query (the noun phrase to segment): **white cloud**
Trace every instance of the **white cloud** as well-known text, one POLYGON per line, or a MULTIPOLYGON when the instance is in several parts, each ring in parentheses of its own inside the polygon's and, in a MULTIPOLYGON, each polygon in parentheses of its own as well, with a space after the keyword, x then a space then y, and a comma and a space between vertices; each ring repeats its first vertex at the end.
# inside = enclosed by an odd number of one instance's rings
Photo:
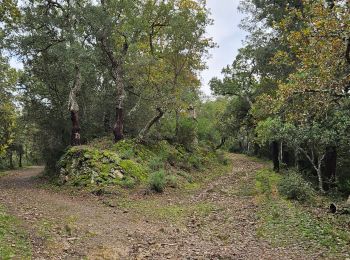
POLYGON ((210 51, 211 57, 207 63, 208 69, 201 73, 202 81, 202 91, 209 96, 210 90, 208 84, 211 78, 220 76, 222 68, 231 63, 236 55, 239 48, 242 47, 242 41, 244 40, 246 33, 239 28, 238 26, 243 16, 237 9, 240 0, 207 0, 208 7, 211 11, 211 17, 214 21, 214 25, 208 27, 207 33, 209 37, 212 37, 215 42, 220 46, 210 51))

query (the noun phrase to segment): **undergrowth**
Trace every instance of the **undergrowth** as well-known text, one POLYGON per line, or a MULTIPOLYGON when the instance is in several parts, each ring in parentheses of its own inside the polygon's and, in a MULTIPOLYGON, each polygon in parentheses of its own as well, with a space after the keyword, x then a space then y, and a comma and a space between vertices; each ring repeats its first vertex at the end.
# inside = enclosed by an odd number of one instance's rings
POLYGON ((5 209, 0 205, 0 259, 6 260, 9 259, 31 259, 31 246, 29 241, 28 236, 22 229, 18 220, 14 217, 6 213, 5 209))
POLYGON ((96 140, 88 145, 69 148, 58 164, 60 175, 60 183, 81 187, 86 187, 93 190, 100 189, 107 186, 118 186, 124 188, 131 189, 140 186, 147 187, 157 192, 163 192, 166 187, 176 188, 185 186, 192 181, 191 175, 195 172, 203 172, 207 169, 213 168, 222 165, 227 165, 228 162, 223 153, 217 152, 205 147, 200 146, 194 147, 190 151, 179 145, 171 145, 166 141, 162 141, 155 144, 144 145, 131 140, 126 139, 114 144, 103 139, 99 140, 101 141, 96 140))
POLYGON ((296 177, 293 172, 283 176, 268 170, 264 170, 257 173, 255 183, 256 195, 260 204, 258 216, 259 216, 259 227, 257 231, 258 235, 276 246, 284 246, 297 245, 317 253, 326 257, 341 258, 348 257, 350 250, 350 231, 344 225, 344 223, 350 223, 346 216, 329 214, 326 207, 324 209, 318 210, 319 205, 315 204, 316 195, 310 186, 300 177, 296 177))

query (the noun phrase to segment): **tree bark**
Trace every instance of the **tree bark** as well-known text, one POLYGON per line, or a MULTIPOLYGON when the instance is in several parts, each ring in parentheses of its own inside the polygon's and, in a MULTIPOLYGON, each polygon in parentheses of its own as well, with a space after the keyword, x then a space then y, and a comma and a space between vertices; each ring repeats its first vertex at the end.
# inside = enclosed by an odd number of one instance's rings
POLYGON ((19 156, 19 168, 22 168, 22 157, 23 153, 20 153, 19 156))
POLYGON ((124 49, 121 51, 121 58, 119 60, 116 58, 108 41, 106 34, 104 33, 99 40, 101 41, 102 49, 106 54, 111 64, 111 74, 116 87, 116 114, 115 123, 113 127, 113 130, 115 142, 121 141, 124 137, 124 110, 125 90, 122 67, 123 60, 128 50, 128 45, 125 37, 124 49))
POLYGON ((77 99, 78 94, 79 95, 81 88, 81 75, 80 70, 78 66, 76 66, 76 77, 72 88, 69 97, 69 110, 71 113, 72 128, 71 131, 71 145, 74 146, 81 145, 81 139, 80 130, 81 130, 79 122, 79 107, 77 99))
POLYGON ((147 124, 140 132, 138 136, 138 142, 140 142, 144 141, 145 136, 147 135, 152 126, 156 123, 163 117, 164 113, 164 112, 161 108, 157 108, 158 114, 151 119, 147 124))
POLYGON ((279 143, 277 141, 273 141, 271 145, 272 158, 273 162, 273 169, 275 172, 279 172, 280 168, 279 161, 279 143))
POLYGON ((280 142, 279 157, 279 163, 282 164, 283 162, 283 142, 280 142))
POLYGON ((11 151, 9 151, 9 160, 10 168, 13 169, 14 168, 13 159, 13 152, 11 151))
POLYGON ((336 176, 337 156, 337 151, 336 147, 332 146, 333 147, 327 147, 326 152, 325 159, 324 157, 324 162, 323 173, 324 171, 325 180, 327 183, 326 187, 327 191, 330 187, 327 186, 329 186, 336 181, 336 176))

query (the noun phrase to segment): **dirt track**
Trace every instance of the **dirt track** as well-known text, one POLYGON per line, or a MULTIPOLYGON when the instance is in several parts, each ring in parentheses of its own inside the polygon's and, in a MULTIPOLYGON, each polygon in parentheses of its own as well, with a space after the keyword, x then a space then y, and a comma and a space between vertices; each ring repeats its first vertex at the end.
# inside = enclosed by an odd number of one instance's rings
MULTIPOLYGON (((7 176, 0 179, 0 188, 1 192, 0 203, 6 206, 10 212, 22 219, 25 227, 30 232, 34 259, 198 259, 312 259, 301 248, 275 248, 256 236, 257 220, 257 206, 253 196, 242 196, 235 192, 252 182, 252 173, 267 166, 241 155, 230 155, 234 166, 232 171, 196 191, 183 194, 178 191, 162 195, 154 195, 137 198, 128 207, 103 203, 100 197, 87 194, 74 196, 42 186, 42 180, 36 177, 42 172, 43 167, 37 167, 9 172, 7 176), (173 218, 167 218, 167 214, 172 214, 173 218)), ((117 197, 112 201, 118 201, 117 197)))

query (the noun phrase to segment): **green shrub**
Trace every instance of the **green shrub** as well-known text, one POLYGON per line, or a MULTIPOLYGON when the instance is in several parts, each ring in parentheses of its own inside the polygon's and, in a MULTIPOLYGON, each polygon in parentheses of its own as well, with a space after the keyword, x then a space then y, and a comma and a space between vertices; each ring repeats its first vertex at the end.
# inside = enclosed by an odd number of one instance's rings
POLYGON ((337 185, 340 192, 346 195, 349 195, 350 193, 350 182, 349 178, 348 180, 342 179, 344 180, 339 180, 338 184, 337 185))
POLYGON ((136 185, 136 180, 133 178, 130 177, 126 177, 122 179, 121 184, 122 187, 130 189, 134 188, 136 185))
POLYGON ((301 201, 307 201, 311 199, 314 195, 314 190, 310 184, 310 183, 305 180, 301 175, 300 173, 294 171, 290 171, 284 176, 283 176, 278 185, 278 189, 279 193, 289 199, 301 201))
POLYGON ((181 121, 180 122, 178 127, 177 142, 182 145, 187 149, 185 150, 191 150, 195 139, 197 134, 196 131, 196 126, 193 119, 187 118, 183 118, 179 120, 181 121))
POLYGON ((166 175, 166 185, 173 188, 177 188, 178 186, 178 180, 176 176, 172 175, 168 175, 167 177, 166 175))
POLYGON ((150 189, 160 193, 163 192, 166 184, 166 180, 164 171, 159 171, 151 174, 149 180, 150 189))
POLYGON ((149 168, 152 170, 156 171, 162 169, 164 166, 164 161, 162 157, 158 156, 151 158, 148 163, 149 168))

